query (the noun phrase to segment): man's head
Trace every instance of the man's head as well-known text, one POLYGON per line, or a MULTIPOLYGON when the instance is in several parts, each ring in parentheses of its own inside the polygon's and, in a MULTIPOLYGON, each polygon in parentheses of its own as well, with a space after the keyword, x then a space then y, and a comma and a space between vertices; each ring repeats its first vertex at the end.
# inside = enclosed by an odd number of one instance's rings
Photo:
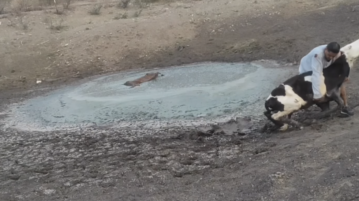
POLYGON ((338 54, 340 50, 340 45, 336 42, 330 42, 327 46, 324 52, 325 54, 325 58, 328 62, 329 61, 335 58, 338 54))

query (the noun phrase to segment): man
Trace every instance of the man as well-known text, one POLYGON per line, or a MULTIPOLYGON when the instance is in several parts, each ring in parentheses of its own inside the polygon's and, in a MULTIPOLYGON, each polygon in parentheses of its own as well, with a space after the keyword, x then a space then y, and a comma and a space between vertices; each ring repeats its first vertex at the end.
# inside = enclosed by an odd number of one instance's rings
MULTIPOLYGON (((326 96, 321 94, 320 89, 321 82, 323 82, 322 75, 323 69, 327 67, 334 62, 336 58, 337 58, 342 54, 340 51, 340 45, 336 42, 331 42, 326 45, 321 45, 313 49, 306 55, 301 59, 299 67, 299 73, 301 74, 312 70, 312 80, 313 98, 313 102, 318 103, 325 102, 326 96)), ((350 116, 354 114, 348 110, 345 90, 345 86, 341 86, 341 96, 344 100, 345 107, 343 107, 341 113, 350 116)), ((345 82, 349 79, 346 78, 345 82)))

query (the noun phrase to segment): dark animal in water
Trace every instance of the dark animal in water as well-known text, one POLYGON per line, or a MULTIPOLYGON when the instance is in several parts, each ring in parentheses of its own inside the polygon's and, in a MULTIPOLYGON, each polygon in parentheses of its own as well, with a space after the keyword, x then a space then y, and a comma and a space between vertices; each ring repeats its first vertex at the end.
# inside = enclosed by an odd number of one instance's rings
POLYGON ((137 79, 132 81, 128 81, 124 83, 124 85, 129 86, 131 86, 131 88, 136 86, 140 86, 142 83, 147 82, 153 80, 155 80, 160 74, 160 76, 164 76, 164 75, 158 72, 154 73, 148 73, 145 75, 137 79))

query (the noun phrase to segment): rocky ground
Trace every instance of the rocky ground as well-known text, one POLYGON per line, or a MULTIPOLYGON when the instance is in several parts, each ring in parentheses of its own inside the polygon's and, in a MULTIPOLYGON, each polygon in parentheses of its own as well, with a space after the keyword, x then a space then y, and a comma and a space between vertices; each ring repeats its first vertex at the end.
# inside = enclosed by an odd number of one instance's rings
MULTIPOLYGON (((0 200, 85 200, 245 200, 359 200, 358 192, 359 186, 358 178, 359 160, 357 147, 359 119, 356 115, 350 118, 331 118, 319 121, 303 130, 284 133, 260 133, 260 125, 247 118, 233 124, 240 127, 241 132, 223 132, 218 129, 210 132, 193 129, 172 130, 166 129, 149 134, 131 130, 103 128, 91 128, 78 131, 65 131, 49 133, 29 132, 2 129, 0 137, 0 200)), ((76 1, 61 15, 55 15, 53 7, 37 9, 14 16, 10 6, 1 18, 0 41, 1 62, 0 79, 2 106, 42 93, 39 88, 54 88, 91 75, 138 68, 163 67, 200 61, 246 61, 260 59, 272 59, 296 64, 303 55, 315 46, 335 40, 344 45, 358 39, 359 5, 356 1, 337 1, 301 0, 289 2, 284 0, 182 1, 159 1, 145 5, 135 4, 126 9, 116 8, 116 2, 98 1, 76 1), (103 5, 98 15, 91 15, 87 12, 99 4, 103 5), (36 78, 43 82, 36 86, 36 78)), ((350 105, 357 102, 359 85, 355 82, 359 77, 355 64, 348 87, 350 105)))

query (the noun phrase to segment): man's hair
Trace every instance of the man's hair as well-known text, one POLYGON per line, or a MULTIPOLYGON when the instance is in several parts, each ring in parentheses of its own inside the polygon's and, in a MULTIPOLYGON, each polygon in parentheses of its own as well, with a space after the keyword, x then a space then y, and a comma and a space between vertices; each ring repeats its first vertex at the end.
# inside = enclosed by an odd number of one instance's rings
POLYGON ((340 49, 340 45, 336 42, 331 42, 326 46, 328 47, 326 47, 329 52, 332 52, 336 54, 339 53, 340 49))

